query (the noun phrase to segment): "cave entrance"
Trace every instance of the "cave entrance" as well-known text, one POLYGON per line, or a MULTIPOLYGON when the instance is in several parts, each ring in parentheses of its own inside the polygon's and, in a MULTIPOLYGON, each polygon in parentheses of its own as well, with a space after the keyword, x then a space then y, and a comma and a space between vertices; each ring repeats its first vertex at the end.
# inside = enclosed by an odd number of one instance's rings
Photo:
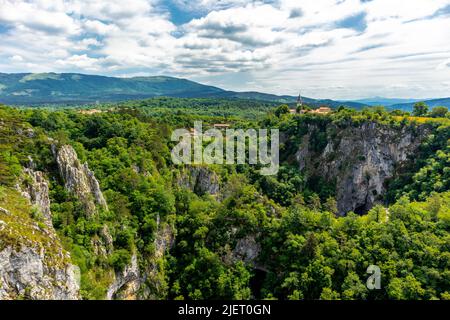
POLYGON ((260 268, 255 268, 253 277, 250 280, 250 287, 253 298, 254 299, 258 300, 262 299, 261 295, 261 291, 262 287, 267 275, 267 271, 259 269, 260 268))
POLYGON ((356 207, 354 211, 357 215, 364 215, 368 213, 369 209, 368 210, 368 206, 367 204, 363 204, 363 205, 356 207))

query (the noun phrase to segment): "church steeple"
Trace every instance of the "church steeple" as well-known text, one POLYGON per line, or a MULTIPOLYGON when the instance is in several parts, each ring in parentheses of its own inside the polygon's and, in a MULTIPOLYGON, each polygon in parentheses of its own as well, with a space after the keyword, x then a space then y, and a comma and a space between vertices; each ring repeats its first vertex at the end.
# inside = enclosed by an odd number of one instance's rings
POLYGON ((301 93, 299 93, 299 95, 297 99, 297 107, 301 107, 303 105, 302 100, 301 93))

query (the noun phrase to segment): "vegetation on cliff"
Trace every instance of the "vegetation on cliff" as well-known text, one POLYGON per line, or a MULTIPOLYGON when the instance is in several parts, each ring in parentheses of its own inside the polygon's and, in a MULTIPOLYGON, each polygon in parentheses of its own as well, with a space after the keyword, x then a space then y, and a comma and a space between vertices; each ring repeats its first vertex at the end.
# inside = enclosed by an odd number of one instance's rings
MULTIPOLYGON (((92 114, 84 114, 75 109, 60 110, 0 108, 0 179, 3 190, 12 190, 31 156, 36 167, 48 176, 53 224, 72 260, 81 270, 81 295, 88 300, 104 298, 112 282, 131 265, 133 256, 137 256, 140 273, 136 288, 127 288, 136 298, 203 299, 450 299, 450 268, 449 120, 444 118, 413 118, 406 114, 388 113, 378 108, 358 112, 343 108, 329 115, 269 113, 265 116, 244 118, 235 113, 223 115, 216 111, 206 114, 200 110, 190 115, 181 104, 177 113, 168 107, 138 109, 138 101, 112 109, 106 108, 92 114), (336 183, 299 166, 295 156, 306 134, 310 135, 314 153, 322 154, 329 143, 344 131, 372 123, 396 132, 425 132, 418 152, 395 168, 392 178, 386 181, 387 191, 367 213, 360 216, 348 211, 344 217, 337 217, 336 183), (219 193, 199 192, 179 180, 188 170, 173 165, 170 160, 171 129, 191 126, 196 119, 202 119, 208 124, 225 121, 237 127, 277 127, 282 131, 281 168, 276 176, 261 177, 253 166, 243 165, 211 166, 219 185, 219 193), (108 208, 97 207, 97 214, 87 215, 82 200, 65 188, 54 153, 65 145, 72 145, 81 164, 87 162, 99 183, 108 208), (365 284, 368 265, 378 265, 382 273, 382 290, 369 291, 365 284)), ((365 162, 361 153, 354 160, 365 162)), ((0 208, 6 202, 0 197, 0 208)))

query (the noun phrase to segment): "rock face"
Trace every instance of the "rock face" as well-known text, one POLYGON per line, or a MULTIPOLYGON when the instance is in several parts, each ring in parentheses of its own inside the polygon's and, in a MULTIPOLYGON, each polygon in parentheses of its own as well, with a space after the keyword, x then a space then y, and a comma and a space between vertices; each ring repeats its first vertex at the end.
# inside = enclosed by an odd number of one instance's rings
POLYGON ((300 169, 306 169, 309 176, 320 176, 328 183, 336 183, 336 197, 339 214, 343 215, 350 211, 360 214, 367 212, 376 202, 380 201, 385 192, 385 183, 387 179, 392 178, 397 167, 408 161, 408 158, 414 154, 427 132, 426 126, 421 126, 414 129, 410 127, 394 128, 374 122, 366 122, 357 126, 348 126, 344 130, 334 126, 328 127, 326 148, 317 152, 312 144, 312 134, 318 130, 311 126, 303 139, 296 156, 300 169))
POLYGON ((98 236, 94 236, 91 240, 91 242, 95 255, 100 256, 104 258, 107 258, 113 251, 113 239, 110 233, 109 228, 106 224, 104 224, 101 229, 98 236))
POLYGON ((71 300, 78 299, 79 286, 76 279, 74 266, 66 264, 59 267, 47 265, 45 249, 37 250, 36 248, 24 247, 18 250, 11 247, 7 247, 0 252, 0 300, 11 299, 16 299, 20 297, 31 299, 71 300))
POLYGON ((184 187, 188 188, 194 192, 199 195, 207 194, 214 195, 218 194, 219 190, 219 179, 216 173, 206 167, 202 167, 192 166, 187 168, 187 172, 183 172, 179 180, 179 184, 184 187))
POLYGON ((107 291, 106 299, 110 300, 115 299, 119 299, 132 300, 137 299, 137 295, 142 283, 142 281, 138 265, 138 262, 136 254, 134 254, 131 259, 131 263, 127 266, 125 268, 122 272, 118 272, 115 274, 115 278, 113 282, 109 287, 107 291))
POLYGON ((26 200, 17 195, 14 199, 14 205, 21 209, 13 208, 0 208, 0 300, 21 298, 30 299, 79 299, 79 279, 76 267, 72 266, 69 253, 64 250, 53 228, 33 220, 30 216, 31 206, 26 200))
POLYGON ((53 227, 52 222, 52 218, 50 209, 50 205, 49 192, 48 182, 41 171, 35 171, 31 168, 25 168, 23 171, 26 178, 22 182, 19 188, 23 196, 29 200, 31 204, 35 206, 39 211, 45 224, 49 227, 53 227))
POLYGON ((56 158, 60 173, 65 183, 65 186, 68 191, 74 193, 80 200, 83 204, 88 215, 92 215, 96 213, 96 204, 105 210, 109 209, 100 188, 99 184, 92 171, 88 167, 87 163, 81 165, 81 164, 74 149, 69 145, 64 145, 58 150, 56 158))
POLYGON ((238 260, 242 261, 247 264, 254 265, 261 251, 261 246, 256 240, 255 236, 250 235, 243 238, 239 239, 233 251, 233 260, 237 261, 238 260))
POLYGON ((154 243, 155 249, 152 256, 147 258, 141 265, 141 269, 139 268, 137 254, 132 255, 131 263, 121 272, 116 272, 113 283, 108 287, 106 299, 125 299, 129 300, 142 299, 160 299, 166 296, 164 281, 164 269, 160 262, 168 250, 173 246, 174 240, 174 233, 171 225, 160 223, 158 216, 157 223, 158 229, 156 233, 154 243))

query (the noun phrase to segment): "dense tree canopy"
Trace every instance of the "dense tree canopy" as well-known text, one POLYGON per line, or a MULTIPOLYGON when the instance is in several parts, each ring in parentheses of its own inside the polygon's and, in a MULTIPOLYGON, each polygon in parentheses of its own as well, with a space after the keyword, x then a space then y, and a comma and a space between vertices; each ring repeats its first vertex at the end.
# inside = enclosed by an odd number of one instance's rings
MULTIPOLYGON (((292 159, 303 135, 314 123, 314 148, 320 153, 325 147, 330 124, 340 127, 350 126, 366 121, 375 121, 391 126, 414 126, 418 120, 407 115, 376 108, 358 112, 345 108, 328 115, 291 115, 287 106, 282 106, 257 120, 219 116, 224 110, 207 111, 196 109, 197 99, 187 100, 194 109, 193 114, 183 113, 163 98, 150 102, 162 104, 158 111, 138 107, 149 102, 130 102, 127 108, 117 108, 89 115, 75 110, 12 109, 0 107, 0 177, 3 195, 13 188, 30 155, 38 168, 49 176, 53 223, 65 246, 71 253, 73 262, 82 270, 82 296, 87 299, 103 298, 111 279, 111 272, 123 270, 137 254, 141 266, 152 262, 159 274, 150 280, 155 298, 194 299, 450 299, 450 165, 449 124, 442 119, 429 124, 430 134, 412 163, 400 171, 390 183, 384 206, 378 205, 361 217, 349 211, 345 217, 338 217, 334 185, 298 169, 292 159), (221 121, 244 127, 253 126, 280 128, 286 138, 281 147, 282 164, 277 176, 260 176, 254 166, 242 165, 207 168, 217 175, 221 186, 221 194, 199 193, 179 181, 185 168, 173 166, 170 160, 170 134, 173 128, 191 127, 195 119, 202 119, 208 125, 221 121), (51 149, 54 144, 72 144, 82 162, 87 162, 99 180, 110 209, 92 218, 86 216, 79 201, 64 189, 51 149), (174 232, 175 241, 166 255, 155 256, 155 239, 165 227, 174 232), (378 265, 381 270, 382 290, 369 290, 366 285, 369 265, 378 265), (99 254, 96 244, 103 234, 105 224, 112 236, 113 251, 105 257, 99 254), (243 258, 251 252, 258 252, 258 259, 243 258), (32 138, 27 138, 27 129, 32 129, 32 138)), ((415 109, 415 115, 424 115, 428 109, 419 103, 415 109)), ((439 108, 433 116, 444 114, 439 108)))

